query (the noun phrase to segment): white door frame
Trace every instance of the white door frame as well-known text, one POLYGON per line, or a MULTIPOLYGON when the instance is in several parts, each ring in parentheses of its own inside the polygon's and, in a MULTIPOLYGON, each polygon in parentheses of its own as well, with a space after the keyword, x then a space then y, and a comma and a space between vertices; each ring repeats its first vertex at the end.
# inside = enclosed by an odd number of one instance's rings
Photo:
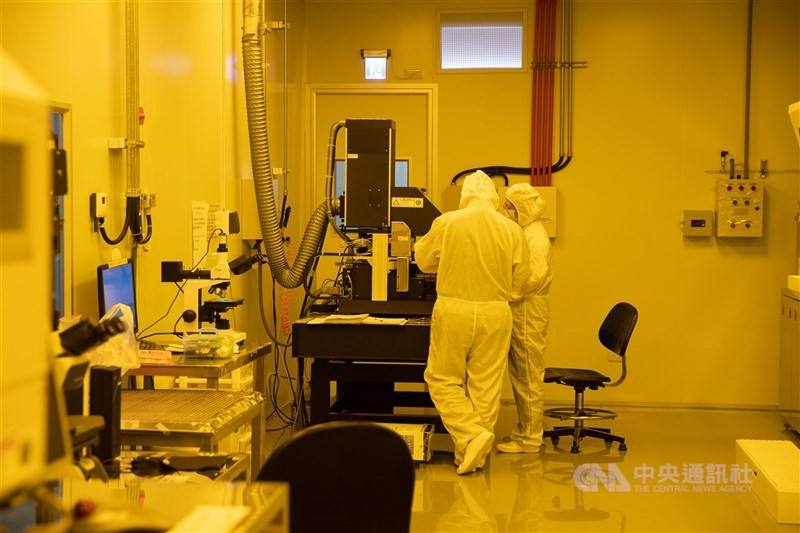
POLYGON ((306 97, 308 118, 306 122, 308 126, 305 136, 307 158, 306 162, 311 184, 307 192, 307 200, 304 212, 304 220, 308 219, 315 206, 318 179, 314 175, 317 152, 317 141, 316 126, 318 97, 326 95, 422 95, 426 97, 427 107, 427 148, 429 156, 427 163, 427 174, 425 186, 429 196, 434 193, 432 186, 435 182, 438 170, 437 136, 438 132, 438 84, 383 84, 379 86, 361 83, 363 84, 311 84, 306 87, 306 97))

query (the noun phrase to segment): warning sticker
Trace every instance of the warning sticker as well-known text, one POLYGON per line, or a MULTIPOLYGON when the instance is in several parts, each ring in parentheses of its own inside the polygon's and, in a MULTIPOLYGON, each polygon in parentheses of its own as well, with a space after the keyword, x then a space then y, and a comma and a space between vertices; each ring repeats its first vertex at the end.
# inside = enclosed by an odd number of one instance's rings
POLYGON ((407 208, 423 208, 423 198, 403 197, 392 197, 392 207, 407 208))

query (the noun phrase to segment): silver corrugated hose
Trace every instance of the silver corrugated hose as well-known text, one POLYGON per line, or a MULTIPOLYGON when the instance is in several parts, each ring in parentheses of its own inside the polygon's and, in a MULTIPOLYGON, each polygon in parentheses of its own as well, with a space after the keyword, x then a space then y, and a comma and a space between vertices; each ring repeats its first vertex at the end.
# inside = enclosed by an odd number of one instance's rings
POLYGON ((266 96, 263 71, 263 60, 260 41, 260 0, 245 0, 244 6, 243 65, 251 157, 256 199, 261 229, 270 268, 275 279, 281 285, 288 288, 298 287, 303 283, 318 251, 319 245, 329 222, 327 202, 320 204, 312 214, 300 244, 294 264, 290 267, 286 256, 282 234, 275 205, 267 126, 266 96))

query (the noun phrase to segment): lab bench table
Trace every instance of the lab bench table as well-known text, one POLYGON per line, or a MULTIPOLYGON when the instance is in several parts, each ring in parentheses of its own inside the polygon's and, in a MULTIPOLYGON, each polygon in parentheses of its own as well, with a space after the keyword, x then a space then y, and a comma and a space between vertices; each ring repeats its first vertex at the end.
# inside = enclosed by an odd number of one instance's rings
POLYGON ((204 451, 216 451, 218 442, 246 423, 251 423, 251 444, 250 465, 251 479, 256 479, 263 460, 262 448, 265 412, 264 407, 264 397, 258 392, 201 390, 192 389, 169 389, 165 390, 122 390, 120 444, 127 445, 185 447, 198 447, 204 451))
POLYGON ((271 342, 260 344, 247 341, 240 348, 240 352, 228 358, 197 358, 189 357, 179 354, 173 354, 172 361, 167 364, 143 364, 138 368, 132 369, 127 372, 128 375, 205 378, 208 388, 218 389, 220 378, 253 362, 253 389, 267 397, 265 370, 265 357, 272 352, 273 346, 271 342))
POLYGON ((331 420, 366 420, 395 423, 432 423, 440 433, 445 431, 440 417, 436 414, 398 413, 394 408, 415 408, 434 409, 428 392, 394 391, 394 383, 424 383, 424 373, 427 361, 430 335, 430 318, 412 318, 402 325, 345 324, 339 323, 310 323, 316 316, 312 315, 294 322, 292 330, 292 355, 299 359, 299 370, 304 371, 304 358, 312 358, 311 373, 311 425, 331 420), (330 382, 337 382, 337 399, 331 406, 330 382))
MULTIPOLYGON (((248 484, 239 482, 233 483, 181 484, 169 482, 137 479, 126 483, 123 489, 117 486, 82 480, 63 480, 61 488, 61 499, 65 507, 72 508, 78 501, 89 500, 96 503, 98 510, 118 510, 130 513, 125 523, 105 524, 105 531, 116 531, 154 528, 163 530, 172 528, 201 506, 230 507, 233 512, 240 510, 242 517, 234 520, 235 525, 226 531, 246 532, 257 531, 272 533, 288 533, 289 501, 288 485, 284 483, 262 482, 248 484)), ((184 525, 183 531, 222 530, 222 525, 204 521, 199 530, 197 522, 192 526, 184 525)), ((118 521, 124 519, 118 516, 110 519, 118 521)))
MULTIPOLYGON (((109 481, 109 484, 123 487, 130 484, 135 480, 147 480, 192 483, 190 471, 176 471, 153 475, 143 475, 132 470, 132 463, 135 458, 147 457, 156 458, 171 455, 180 455, 180 452, 161 451, 157 452, 127 451, 122 451, 119 456, 120 468, 119 476, 109 481)), ((229 482, 249 477, 250 469, 250 455, 245 453, 230 453, 231 463, 222 468, 217 476, 213 478, 202 476, 203 481, 212 482, 229 482)))

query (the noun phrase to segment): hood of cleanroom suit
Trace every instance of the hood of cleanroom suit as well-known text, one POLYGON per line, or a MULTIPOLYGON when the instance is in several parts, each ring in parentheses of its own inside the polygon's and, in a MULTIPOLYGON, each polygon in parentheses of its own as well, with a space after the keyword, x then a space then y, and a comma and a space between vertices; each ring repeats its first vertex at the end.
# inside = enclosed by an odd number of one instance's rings
POLYGON ((462 209, 476 201, 489 202, 496 210, 499 205, 499 197, 495 187, 488 175, 481 171, 476 171, 465 178, 462 188, 459 208, 462 209))
POLYGON ((520 183, 512 186, 507 189, 505 198, 516 208, 518 215, 518 222, 523 228, 528 225, 540 219, 546 207, 546 202, 535 188, 526 183, 520 183))

